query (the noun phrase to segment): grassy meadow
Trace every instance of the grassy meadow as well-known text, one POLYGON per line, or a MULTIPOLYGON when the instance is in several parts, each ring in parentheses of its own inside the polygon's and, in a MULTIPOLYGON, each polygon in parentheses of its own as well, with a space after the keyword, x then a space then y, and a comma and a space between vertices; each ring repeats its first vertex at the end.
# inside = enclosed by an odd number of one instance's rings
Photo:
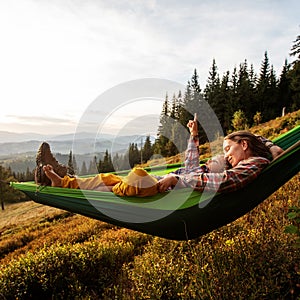
MULTIPOLYGON (((252 211, 230 224, 194 240, 188 241, 173 241, 144 234, 115 226, 29 201, 10 205, 0 214, 0 299, 300 299, 300 249, 295 247, 296 235, 284 233, 285 227, 292 224, 287 215, 290 206, 300 206, 300 174, 298 174, 252 211)), ((283 118, 269 126, 265 124, 263 131, 271 130, 277 134, 285 130, 287 125, 275 132, 283 118)), ((299 113, 295 116, 289 116, 289 123, 292 128, 299 120, 299 113)))

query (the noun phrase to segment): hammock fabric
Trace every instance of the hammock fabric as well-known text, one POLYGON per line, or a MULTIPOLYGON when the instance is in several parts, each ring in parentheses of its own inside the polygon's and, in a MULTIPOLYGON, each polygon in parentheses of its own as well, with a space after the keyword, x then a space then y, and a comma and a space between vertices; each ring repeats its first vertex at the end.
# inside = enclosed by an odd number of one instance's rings
MULTIPOLYGON (((12 182, 10 186, 22 191, 35 201, 39 203, 59 208, 123 227, 164 238, 176 240, 186 240, 196 238, 233 221, 251 210, 274 192, 300 171, 300 126, 297 127, 275 139, 274 143, 286 151, 272 162, 256 179, 245 187, 235 192, 220 194, 199 193, 190 189, 177 189, 166 193, 144 198, 130 197, 117 197, 113 193, 74 189, 68 189, 53 187, 40 187, 33 183, 18 183, 12 182)), ((180 165, 171 165, 164 169, 152 169, 153 174, 161 174, 169 172, 180 165)))

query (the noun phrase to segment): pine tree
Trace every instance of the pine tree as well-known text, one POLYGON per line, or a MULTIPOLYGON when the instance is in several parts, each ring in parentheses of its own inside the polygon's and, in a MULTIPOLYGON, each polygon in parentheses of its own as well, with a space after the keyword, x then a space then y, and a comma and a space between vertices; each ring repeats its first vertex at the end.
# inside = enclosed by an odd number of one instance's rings
POLYGON ((291 107, 292 99, 292 95, 290 87, 291 83, 291 80, 288 75, 289 73, 289 67, 288 63, 286 58, 285 61, 279 80, 278 87, 277 102, 279 106, 279 108, 283 110, 285 107, 285 110, 289 110, 291 107))
POLYGON ((224 111, 223 112, 223 117, 220 117, 219 119, 224 132, 226 132, 230 130, 231 126, 231 116, 232 116, 234 112, 232 109, 232 105, 231 100, 232 102, 231 94, 231 90, 229 84, 229 78, 230 74, 228 70, 223 76, 221 81, 220 90, 220 97, 224 103, 223 106, 224 111))
POLYGON ((67 163, 68 169, 68 173, 72 175, 75 174, 75 170, 73 162, 73 158, 72 151, 70 151, 68 161, 68 165, 67 163))
POLYGON ((278 101, 278 83, 273 65, 271 65, 270 76, 270 85, 268 95, 268 99, 267 104, 269 115, 268 113, 267 118, 268 120, 273 119, 279 116, 280 116, 282 110, 278 101))
POLYGON ((297 58, 295 60, 292 64, 292 67, 288 74, 288 76, 290 80, 290 87, 292 95, 291 111, 292 110, 298 110, 300 107, 300 36, 298 35, 291 49, 290 55, 297 58))
MULTIPOLYGON (((10 181, 15 181, 15 178, 14 178, 9 170, 5 168, 0 165, 0 197, 1 207, 3 211, 5 209, 4 204, 5 203, 10 203, 26 199, 26 198, 22 192, 12 189, 7 183, 12 182, 10 181)), ((23 180, 21 181, 24 181, 25 177, 23 173, 23 180)), ((17 180, 20 181, 22 180, 17 180)))
POLYGON ((33 181, 34 179, 34 175, 32 171, 31 172, 28 166, 26 170, 25 181, 33 181))
POLYGON ((212 67, 211 68, 209 72, 209 77, 208 77, 206 86, 204 90, 204 94, 205 100, 209 102, 210 105, 214 108, 215 105, 214 100, 215 100, 215 96, 218 92, 219 84, 220 86, 220 81, 219 76, 217 70, 218 69, 216 63, 215 59, 213 59, 212 67))
POLYGON ((174 120, 174 119, 178 119, 178 108, 177 99, 174 93, 172 100, 171 108, 170 117, 170 118, 174 120))
POLYGON ((240 64, 239 70, 238 73, 238 77, 236 93, 237 108, 244 111, 245 115, 248 120, 252 119, 253 116, 255 111, 255 92, 253 84, 251 81, 251 78, 249 74, 247 59, 246 61, 245 59, 244 63, 240 64))
POLYGON ((197 113, 199 122, 198 123, 198 132, 200 143, 203 143, 207 141, 207 138, 205 133, 201 125, 202 120, 204 124, 206 120, 203 121, 204 117, 205 116, 206 116, 207 111, 206 106, 207 108, 207 104, 203 98, 201 91, 200 84, 199 84, 197 71, 195 68, 193 75, 191 79, 191 84, 187 87, 187 91, 186 96, 184 100, 184 107, 186 111, 186 115, 185 113, 186 118, 184 124, 185 127, 188 121, 193 119, 194 118, 194 114, 197 113))
POLYGON ((187 139, 186 134, 187 130, 186 129, 186 121, 184 116, 189 116, 188 112, 184 109, 183 102, 180 90, 177 98, 174 94, 172 101, 172 108, 170 118, 171 116, 171 122, 170 126, 171 134, 168 142, 166 145, 166 155, 174 155, 178 153, 178 151, 184 151, 186 144, 187 139))
POLYGON ((167 144, 170 137, 171 130, 170 129, 170 117, 169 106, 168 95, 166 95, 162 110, 160 117, 160 124, 158 130, 158 137, 155 144, 155 149, 156 153, 159 153, 163 155, 165 154, 164 151, 166 144, 167 144))
POLYGON ((177 97, 177 102, 176 113, 175 117, 180 123, 181 110, 183 103, 182 94, 180 90, 179 91, 177 97))
POLYGON ((103 158, 103 162, 102 160, 99 160, 98 167, 98 171, 101 173, 113 172, 115 171, 113 167, 111 156, 108 152, 108 151, 106 148, 105 154, 103 158))
MULTIPOLYGON (((237 69, 238 68, 234 67, 233 72, 231 76, 230 85, 230 96, 231 110, 234 112, 240 109, 240 107, 237 98, 238 80, 238 76, 237 69)), ((231 113, 230 118, 232 115, 231 113)))
POLYGON ((169 140, 166 146, 166 156, 168 157, 173 156, 177 154, 178 154, 178 150, 175 144, 174 145, 175 139, 171 139, 173 140, 169 140))
POLYGON ((269 90, 270 92, 270 86, 271 70, 268 57, 267 52, 265 52, 264 57, 264 59, 261 65, 260 76, 259 76, 257 85, 256 90, 256 110, 261 112, 263 117, 264 122, 265 121, 269 120, 268 118, 270 114, 269 115, 268 107, 270 95, 269 90))
POLYGON ((139 151, 136 143, 130 143, 128 151, 128 154, 129 164, 132 169, 135 165, 140 163, 140 153, 139 151))
POLYGON ((190 114, 190 119, 193 119, 193 114, 199 112, 199 106, 201 105, 200 101, 202 100, 201 90, 198 78, 199 77, 196 69, 194 69, 194 71, 193 75, 191 79, 191 97, 189 102, 186 102, 186 108, 191 115, 190 114))
POLYGON ((204 97, 205 99, 213 110, 217 117, 222 127, 223 124, 224 126, 225 120, 224 112, 225 110, 225 102, 223 96, 224 96, 221 92, 221 84, 215 59, 213 59, 213 63, 211 68, 209 72, 209 76, 207 80, 207 84, 204 90, 204 97))
POLYGON ((153 153, 153 149, 151 143, 150 136, 149 134, 146 138, 145 142, 142 149, 143 157, 143 162, 146 162, 152 157, 153 153))
POLYGON ((253 64, 251 64, 249 73, 249 77, 252 90, 253 89, 256 87, 257 79, 257 77, 254 70, 253 64))
POLYGON ((291 49, 290 56, 296 57, 296 61, 300 61, 300 36, 299 34, 294 42, 294 44, 291 49))

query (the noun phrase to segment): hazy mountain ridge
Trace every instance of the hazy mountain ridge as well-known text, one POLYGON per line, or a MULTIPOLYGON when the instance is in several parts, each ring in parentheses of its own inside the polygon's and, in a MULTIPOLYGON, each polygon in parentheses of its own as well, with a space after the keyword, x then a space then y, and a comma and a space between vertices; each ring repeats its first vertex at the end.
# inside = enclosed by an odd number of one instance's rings
MULTIPOLYGON (((128 150, 130 143, 137 143, 139 148, 143 139, 145 141, 145 136, 134 135, 128 136, 117 136, 105 134, 98 137, 91 133, 85 132, 77 134, 74 139, 74 134, 66 134, 54 136, 47 136, 36 134, 36 135, 27 133, 21 136, 21 134, 5 132, 1 131, 0 134, 0 164, 6 167, 11 167, 12 170, 16 172, 25 172, 28 166, 31 171, 35 166, 35 160, 37 151, 40 145, 43 141, 47 141, 50 145, 52 152, 61 163, 67 164, 70 151, 72 150, 78 165, 80 168, 84 160, 88 165, 95 155, 98 159, 103 157, 106 150, 113 155, 116 153, 123 154, 128 150), (12 142, 3 142, 5 136, 10 138, 6 139, 12 142), (19 139, 19 141, 13 141, 19 139)), ((154 141, 153 136, 150 140, 154 141)))
POLYGON ((117 136, 106 134, 104 134, 99 137, 92 133, 84 132, 76 134, 64 134, 55 136, 49 135, 30 134, 32 133, 21 134, 1 131, 0 132, 0 156, 12 156, 16 154, 29 153, 36 153, 39 146, 43 141, 47 141, 50 145, 53 152, 67 154, 72 150, 73 150, 75 154, 82 154, 98 152, 104 152, 107 150, 111 153, 123 153, 127 150, 130 143, 136 143, 140 145, 142 141, 145 141, 145 136, 134 135, 126 136, 117 136))

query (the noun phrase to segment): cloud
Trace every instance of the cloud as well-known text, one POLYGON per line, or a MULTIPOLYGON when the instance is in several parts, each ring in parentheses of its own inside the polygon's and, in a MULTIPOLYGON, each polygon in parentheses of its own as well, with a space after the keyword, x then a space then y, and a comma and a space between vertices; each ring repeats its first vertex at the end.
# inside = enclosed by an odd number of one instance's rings
MULTIPOLYGON (((170 79, 185 84, 190 78, 195 67, 198 71, 203 89, 214 57, 216 60, 220 75, 247 59, 249 64, 253 63, 257 73, 265 51, 269 53, 270 62, 278 73, 288 55, 292 42, 298 34, 299 28, 298 14, 299 6, 298 1, 291 0, 284 2, 275 0, 261 1, 239 1, 235 0, 223 1, 198 1, 194 0, 182 1, 140 1, 136 0, 118 1, 91 0, 87 1, 35 1, 31 0, 17 1, 0 1, 0 33, 1 37, 0 74, 1 87, 0 94, 1 102, 9 103, 0 111, 0 120, 7 115, 15 115, 41 118, 40 124, 49 124, 51 118, 70 120, 70 124, 79 119, 91 102, 108 89, 128 80, 150 77, 170 79)), ((24 119, 17 122, 30 123, 24 119)))
POLYGON ((69 119, 65 119, 50 117, 45 116, 41 117, 33 115, 31 116, 12 115, 8 115, 4 121, 0 122, 0 131, 19 132, 31 132, 45 134, 46 132, 50 134, 67 133, 71 133, 75 131, 77 124, 76 122, 69 119))
POLYGON ((36 115, 30 116, 11 115, 7 115, 8 118, 12 119, 17 122, 26 123, 34 125, 34 124, 39 125, 48 125, 53 123, 66 124, 70 124, 74 125, 75 123, 74 121, 70 121, 69 119, 60 118, 44 116, 43 117, 39 116, 34 116, 36 115))

